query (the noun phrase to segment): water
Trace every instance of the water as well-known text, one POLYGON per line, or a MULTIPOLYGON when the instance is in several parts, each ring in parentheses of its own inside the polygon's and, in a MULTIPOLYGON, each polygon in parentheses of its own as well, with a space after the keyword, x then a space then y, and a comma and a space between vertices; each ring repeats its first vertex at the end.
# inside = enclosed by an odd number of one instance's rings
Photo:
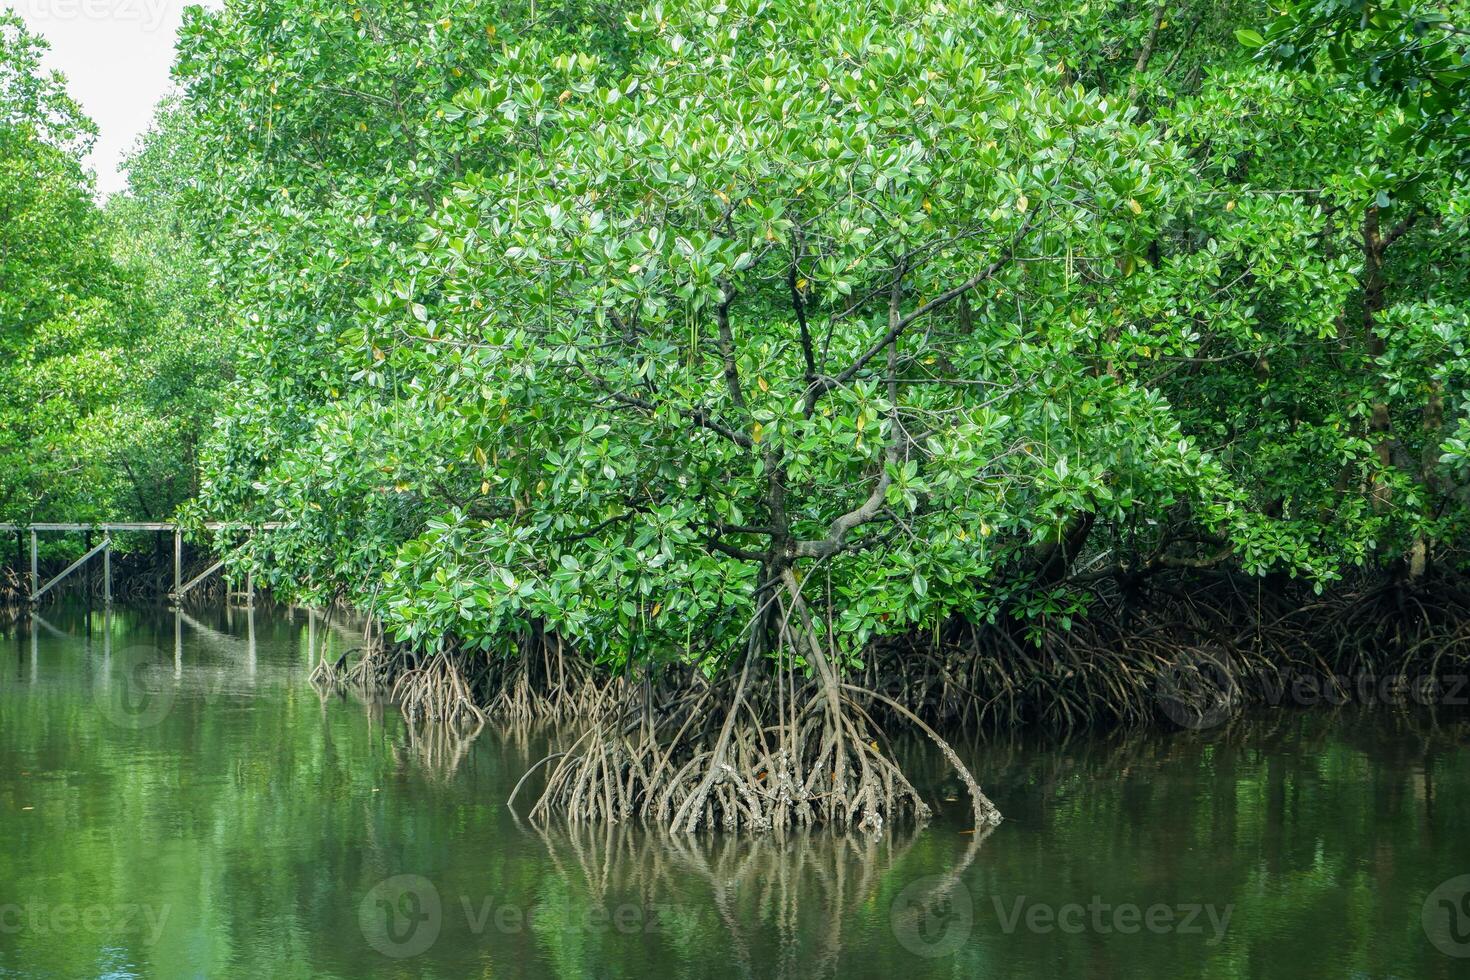
MULTIPOLYGON (((781 842, 525 826, 504 804, 517 778, 546 748, 544 736, 486 731, 471 743, 412 734, 392 708, 314 691, 307 681, 312 635, 343 651, 352 637, 303 613, 119 611, 112 616, 48 613, 46 623, 0 631, 0 976, 269 976, 864 977, 1081 976, 1436 977, 1469 976, 1470 921, 1469 839, 1470 755, 1464 718, 1380 708, 1370 712, 1276 711, 1207 732, 974 746, 964 751, 1008 820, 983 841, 968 831, 963 798, 922 831, 871 840, 817 834, 781 842)), ((930 755, 913 762, 927 792, 941 798, 957 791, 930 755)))

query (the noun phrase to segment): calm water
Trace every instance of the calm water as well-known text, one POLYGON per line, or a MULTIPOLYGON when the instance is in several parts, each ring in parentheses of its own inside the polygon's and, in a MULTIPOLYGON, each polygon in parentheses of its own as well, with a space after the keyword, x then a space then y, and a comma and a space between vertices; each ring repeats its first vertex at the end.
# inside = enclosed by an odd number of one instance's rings
MULTIPOLYGON (((471 743, 411 733, 393 709, 314 691, 307 681, 312 637, 346 650, 352 637, 307 615, 217 610, 190 614, 120 609, 110 618, 51 612, 43 624, 0 629, 0 976, 486 976, 876 976, 897 978, 998 976, 1435 977, 1470 976, 1470 925, 1470 861, 1470 731, 1462 717, 1381 708, 1373 712, 1279 711, 1206 732, 971 747, 965 752, 1008 820, 983 841, 968 833, 963 799, 921 832, 879 839, 671 839, 657 834, 532 828, 505 807, 511 786, 548 745, 546 735, 486 730, 471 743)), ((923 787, 941 799, 955 791, 932 758, 914 759, 923 787)))

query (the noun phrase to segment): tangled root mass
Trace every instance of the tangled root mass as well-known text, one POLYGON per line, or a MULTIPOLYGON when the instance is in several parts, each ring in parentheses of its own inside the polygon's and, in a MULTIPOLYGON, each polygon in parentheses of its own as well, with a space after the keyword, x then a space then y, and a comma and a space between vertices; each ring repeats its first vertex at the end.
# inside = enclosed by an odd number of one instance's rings
POLYGON ((1412 592, 1387 585, 1319 597, 1217 577, 1171 583, 1147 596, 1104 593, 1089 615, 1066 625, 1043 622, 949 623, 930 635, 886 640, 866 653, 863 672, 843 679, 804 621, 798 602, 780 611, 777 648, 768 654, 752 644, 740 673, 709 679, 691 667, 617 677, 585 661, 553 634, 528 631, 517 656, 493 658, 447 650, 423 657, 381 643, 368 644, 355 662, 319 666, 320 678, 388 689, 412 721, 476 728, 487 719, 510 722, 554 721, 575 727, 564 748, 536 763, 516 787, 512 803, 528 782, 545 782, 530 811, 534 818, 610 824, 638 821, 678 830, 781 830, 821 826, 866 830, 923 821, 931 812, 887 745, 885 730, 918 730, 931 739, 969 792, 975 828, 996 825, 1001 817, 958 756, 932 726, 984 730, 1037 726, 1055 730, 1165 722, 1177 727, 1204 727, 1309 673, 1341 688, 1353 675, 1394 673, 1431 681, 1470 668, 1470 597, 1455 582, 1412 592))

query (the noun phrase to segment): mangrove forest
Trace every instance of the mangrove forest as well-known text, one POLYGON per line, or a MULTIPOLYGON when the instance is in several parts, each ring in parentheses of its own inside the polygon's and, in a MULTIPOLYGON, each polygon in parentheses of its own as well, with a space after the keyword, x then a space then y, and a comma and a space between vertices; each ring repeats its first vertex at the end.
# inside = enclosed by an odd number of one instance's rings
MULTIPOLYGON (((45 2, 0 14, 0 635, 16 651, 0 703, 0 903, 0 975, 42 975, 1445 976, 1470 956, 1470 854, 1456 816, 1470 801, 1470 73, 1470 4, 1457 0, 225 0, 179 10, 168 81, 111 194, 98 190, 97 125, 52 58, 45 2), (635 901, 639 929, 510 930, 490 904, 546 908, 551 879, 559 909, 635 901), (54 911, 90 888, 137 921, 67 940, 54 911), (91 836, 107 827, 218 879, 198 893, 91 836), (46 772, 93 788, 32 810, 46 772), (80 891, 47 886, 42 856, 80 891), (434 923, 423 950, 398 927, 434 923)), ((125 0, 76 16, 123 20, 125 0)))

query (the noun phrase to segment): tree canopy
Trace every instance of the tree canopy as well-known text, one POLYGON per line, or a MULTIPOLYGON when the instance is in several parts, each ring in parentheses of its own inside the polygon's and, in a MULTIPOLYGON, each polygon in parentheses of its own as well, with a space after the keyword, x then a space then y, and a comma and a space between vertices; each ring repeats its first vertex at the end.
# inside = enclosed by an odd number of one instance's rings
POLYGON ((1223 565, 1329 583, 1385 563, 1457 562, 1463 526, 1463 302, 1458 173, 1439 146, 1404 143, 1398 93, 1358 82, 1326 48, 1285 68, 1254 57, 1264 7, 1113 3, 1006 11, 987 6, 757 2, 507 12, 482 6, 234 4, 189 24, 178 67, 198 156, 194 208, 251 364, 217 425, 203 479, 207 510, 294 523, 259 568, 282 586, 370 602, 405 636, 496 646, 526 621, 550 621, 621 658, 742 632, 761 583, 785 573, 820 584, 825 617, 854 654, 870 636, 1021 603, 1041 615, 1068 615, 1088 601, 1073 566, 1090 549, 1087 574, 1223 565))
POLYGON ((204 392, 217 385, 226 363, 222 350, 198 339, 213 336, 211 318, 199 299, 206 293, 200 264, 182 253, 188 242, 162 225, 169 212, 132 200, 104 210, 95 202, 92 178, 80 163, 95 135, 95 127, 67 93, 63 78, 40 68, 45 43, 9 12, 0 15, 0 518, 9 521, 87 521, 166 517, 195 491, 193 446, 212 409, 204 392))

